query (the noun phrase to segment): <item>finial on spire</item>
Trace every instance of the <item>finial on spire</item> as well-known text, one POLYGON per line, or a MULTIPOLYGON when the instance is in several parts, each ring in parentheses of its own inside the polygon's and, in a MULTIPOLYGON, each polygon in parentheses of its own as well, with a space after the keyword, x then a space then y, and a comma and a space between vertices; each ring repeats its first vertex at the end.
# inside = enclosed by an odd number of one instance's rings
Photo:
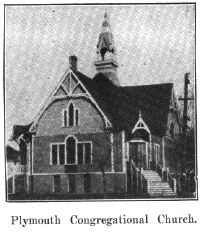
POLYGON ((120 86, 119 81, 117 75, 117 70, 118 64, 116 58, 116 52, 114 44, 113 36, 110 25, 109 20, 109 16, 106 8, 104 13, 102 25, 97 45, 97 52, 96 50, 97 55, 97 59, 95 63, 98 72, 101 72, 108 76, 108 77, 114 84, 120 86))
POLYGON ((106 8, 104 15, 104 19, 102 25, 103 28, 109 28, 110 26, 109 21, 109 17, 107 11, 107 10, 106 8))
POLYGON ((139 119, 141 119, 142 118, 141 113, 141 109, 139 112, 139 119))
POLYGON ((108 19, 108 16, 107 9, 105 9, 104 18, 104 19, 108 19))

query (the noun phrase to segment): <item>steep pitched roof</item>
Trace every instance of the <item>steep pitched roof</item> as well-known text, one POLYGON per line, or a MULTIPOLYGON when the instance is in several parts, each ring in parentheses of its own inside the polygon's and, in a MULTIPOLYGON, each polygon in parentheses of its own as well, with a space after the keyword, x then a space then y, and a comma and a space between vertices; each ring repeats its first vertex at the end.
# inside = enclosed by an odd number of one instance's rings
POLYGON ((152 134, 159 136, 164 136, 166 131, 168 115, 170 106, 170 102, 173 89, 173 83, 161 84, 149 85, 135 86, 119 87, 113 84, 104 74, 100 73, 96 74, 94 78, 92 79, 79 72, 75 72, 77 76, 91 94, 101 108, 105 113, 109 119, 113 124, 116 130, 120 130, 124 129, 130 131, 134 126, 138 119, 139 115, 139 111, 141 111, 142 117, 148 126, 152 134))
POLYGON ((123 91, 131 98, 135 100, 138 104, 141 111, 142 117, 148 126, 151 132, 151 133, 156 135, 161 136, 165 135, 166 131, 168 116, 169 111, 170 107, 170 102, 172 94, 173 88, 173 84, 171 83, 166 83, 166 84, 144 85, 140 86, 122 87, 123 91))
POLYGON ((125 129, 132 125, 131 121, 135 121, 138 119, 138 115, 139 109, 137 105, 137 102, 132 99, 130 99, 124 91, 119 87, 113 84, 106 76, 101 73, 99 73, 92 79, 89 78, 79 72, 75 73, 91 94, 101 108, 105 113, 114 126, 115 130, 120 130, 125 129))

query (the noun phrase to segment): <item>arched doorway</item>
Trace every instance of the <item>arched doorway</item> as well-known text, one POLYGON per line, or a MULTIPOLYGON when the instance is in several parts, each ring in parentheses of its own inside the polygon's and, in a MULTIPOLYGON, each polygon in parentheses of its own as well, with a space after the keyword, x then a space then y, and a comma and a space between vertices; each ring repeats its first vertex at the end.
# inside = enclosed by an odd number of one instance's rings
POLYGON ((147 169, 151 168, 150 167, 150 158, 151 160, 150 148, 149 150, 151 143, 151 135, 150 131, 148 127, 143 120, 141 116, 141 112, 140 112, 138 121, 133 129, 129 139, 129 156, 130 160, 133 160, 136 166, 140 168, 147 169))

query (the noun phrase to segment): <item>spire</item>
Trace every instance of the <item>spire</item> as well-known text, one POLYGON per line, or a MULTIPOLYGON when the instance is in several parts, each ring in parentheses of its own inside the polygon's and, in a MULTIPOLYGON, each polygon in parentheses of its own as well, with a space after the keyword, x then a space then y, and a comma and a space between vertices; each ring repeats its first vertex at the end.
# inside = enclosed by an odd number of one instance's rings
POLYGON ((109 17, 109 16, 106 9, 104 16, 99 37, 97 45, 97 52, 96 50, 97 55, 96 62, 94 63, 98 72, 102 72, 103 73, 116 85, 120 85, 117 76, 117 68, 118 66, 116 58, 116 50, 114 44, 113 36, 110 24, 109 17))

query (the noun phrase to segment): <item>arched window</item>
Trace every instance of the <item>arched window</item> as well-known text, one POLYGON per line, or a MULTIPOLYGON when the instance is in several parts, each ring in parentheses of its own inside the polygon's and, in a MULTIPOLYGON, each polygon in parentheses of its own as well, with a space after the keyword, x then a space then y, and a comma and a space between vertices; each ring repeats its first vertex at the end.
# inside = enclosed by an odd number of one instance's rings
POLYGON ((70 102, 69 109, 69 126, 74 126, 74 105, 71 103, 70 102))
POLYGON ((68 137, 66 141, 66 148, 67 160, 67 164, 76 164, 76 141, 74 137, 68 137))
POLYGON ((72 102, 68 105, 68 109, 67 110, 63 110, 62 119, 62 123, 64 128, 65 127, 78 126, 79 124, 79 109, 76 108, 72 102))

